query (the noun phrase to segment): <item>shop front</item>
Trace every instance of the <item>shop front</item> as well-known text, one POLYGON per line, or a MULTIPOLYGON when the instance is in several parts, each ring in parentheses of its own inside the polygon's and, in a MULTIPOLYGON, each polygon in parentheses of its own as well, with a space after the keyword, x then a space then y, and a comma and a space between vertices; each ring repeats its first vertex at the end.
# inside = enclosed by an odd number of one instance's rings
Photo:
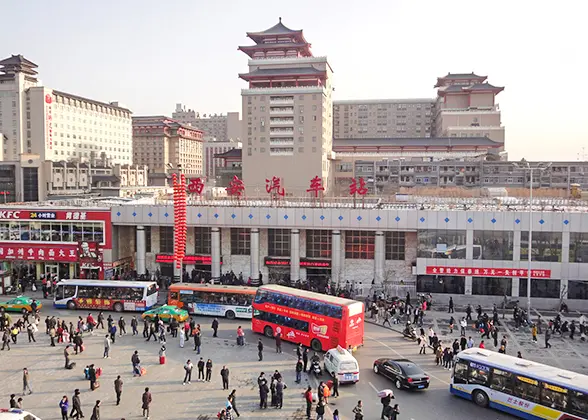
MULTIPOLYGON (((324 290, 329 283, 331 275, 331 259, 319 259, 302 257, 300 260, 300 267, 306 269, 306 281, 311 289, 324 290)), ((269 283, 285 284, 289 284, 290 280, 290 267, 291 263, 290 258, 284 257, 265 257, 264 263, 268 270, 269 283)))
MULTIPOLYGON (((192 280, 196 281, 202 278, 209 280, 211 276, 212 259, 211 255, 185 255, 183 261, 183 267, 187 272, 191 279, 192 277, 192 271, 193 269, 195 278, 192 280)), ((163 276, 173 277, 174 254, 165 254, 161 253, 156 255, 155 261, 159 264, 160 271, 163 276)), ((222 266, 222 256, 220 263, 222 266)))

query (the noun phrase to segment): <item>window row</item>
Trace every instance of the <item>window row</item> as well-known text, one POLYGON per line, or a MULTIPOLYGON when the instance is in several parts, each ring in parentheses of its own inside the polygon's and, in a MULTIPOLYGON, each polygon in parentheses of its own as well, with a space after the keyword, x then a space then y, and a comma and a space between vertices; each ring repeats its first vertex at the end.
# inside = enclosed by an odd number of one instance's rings
POLYGON ((294 319, 286 316, 255 310, 253 312, 253 318, 263 321, 287 327, 304 332, 309 332, 309 323, 306 321, 294 319))
POLYGON ((0 223, 0 241, 32 241, 55 242, 77 242, 84 241, 104 243, 104 228, 102 222, 38 222, 13 221, 0 223))
POLYGON ((333 318, 342 319, 342 307, 299 297, 274 292, 258 291, 254 301, 259 304, 268 303, 283 306, 333 318))
MULTIPOLYGON (((233 305, 240 306, 251 306, 254 296, 255 295, 249 295, 238 293, 217 293, 205 291, 203 292, 198 291, 182 290, 179 294, 179 300, 185 304, 190 304, 194 303, 207 304, 233 305)), ((178 292, 171 292, 170 299, 174 300, 178 300, 178 292)))

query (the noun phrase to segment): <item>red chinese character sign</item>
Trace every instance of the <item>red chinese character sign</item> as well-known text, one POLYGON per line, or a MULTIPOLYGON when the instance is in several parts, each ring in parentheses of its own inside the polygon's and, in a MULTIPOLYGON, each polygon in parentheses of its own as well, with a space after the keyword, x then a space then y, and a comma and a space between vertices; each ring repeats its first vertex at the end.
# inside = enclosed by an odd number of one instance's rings
POLYGON ((285 190, 283 186, 281 186, 281 181, 279 177, 273 176, 271 180, 270 179, 266 179, 266 192, 272 196, 281 196, 283 197, 285 194, 285 190))
POLYGON ((186 179, 184 174, 181 174, 180 179, 178 179, 177 175, 173 174, 172 178, 173 182, 174 206, 174 252, 176 267, 181 269, 182 264, 185 254, 187 227, 187 222, 186 218, 187 214, 186 203, 186 179))
POLYGON ((231 181, 230 181, 229 185, 226 189, 228 195, 236 198, 239 199, 243 196, 245 191, 245 187, 243 181, 241 180, 235 175, 231 181))
POLYGON ((193 178, 189 180, 191 181, 188 185, 188 192, 192 194, 202 195, 204 184, 203 180, 200 178, 193 178))
POLYGON ((314 198, 318 198, 320 192, 324 191, 325 189, 322 185, 322 178, 316 176, 310 180, 310 188, 305 191, 309 192, 314 195, 314 198))
POLYGON ((367 194, 368 190, 365 181, 363 177, 361 177, 357 179, 353 178, 349 188, 350 195, 354 196, 358 195, 363 196, 367 194))

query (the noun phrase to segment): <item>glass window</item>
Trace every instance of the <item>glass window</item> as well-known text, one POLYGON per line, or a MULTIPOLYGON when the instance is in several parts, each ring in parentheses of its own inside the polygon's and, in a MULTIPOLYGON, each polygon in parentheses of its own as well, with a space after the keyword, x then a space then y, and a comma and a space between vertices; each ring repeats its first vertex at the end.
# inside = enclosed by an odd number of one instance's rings
MULTIPOLYGON (((532 261, 561 262, 562 242, 562 232, 533 232, 532 237, 532 261)), ((520 260, 528 260, 528 242, 529 236, 527 231, 521 233, 521 251, 520 260)))
POLYGON ((548 407, 558 410, 565 411, 567 406, 568 390, 564 388, 546 383, 542 383, 543 387, 541 394, 541 404, 548 407))
POLYGON ((513 390, 513 373, 505 371, 494 368, 492 371, 492 376, 490 386, 492 389, 509 394, 512 394, 513 390))
MULTIPOLYGON (((560 298, 560 280, 548 279, 531 279, 531 297, 554 298, 560 298)), ((527 297, 527 278, 519 278, 519 297, 527 297)))
MULTIPOLYGON (((63 242, 72 242, 74 241, 73 237, 72 226, 70 223, 56 223, 52 222, 52 226, 55 226, 55 229, 58 229, 59 234, 58 235, 61 239, 59 239, 63 242)), ((56 236, 57 237, 57 233, 56 236)))
POLYGON ((0 223, 0 240, 4 241, 9 240, 10 235, 9 234, 9 223, 0 223))
POLYGON ((537 403, 540 401, 540 393, 541 389, 538 384, 538 381, 528 378, 520 376, 515 376, 514 385, 514 395, 529 401, 537 403))
POLYGON ((231 228, 231 255, 250 255, 250 230, 246 228, 231 228))
POLYGON ((92 242, 94 239, 94 227, 92 223, 85 223, 81 225, 82 233, 82 240, 84 241, 88 241, 92 242))
MULTIPOLYGON (((94 241, 101 243, 104 243, 104 232, 103 225, 102 223, 98 223, 94 225, 94 241)), ((150 252, 150 237, 151 227, 145 227, 146 235, 146 239, 147 237, 147 232, 149 232, 149 240, 147 241, 148 247, 146 252, 150 252)))
POLYGON ((569 262, 573 262, 578 263, 588 262, 588 233, 584 233, 570 232, 569 257, 569 262))
POLYGON ((440 229, 436 230, 423 230, 418 232, 418 245, 417 256, 420 258, 435 258, 458 259, 465 259, 466 241, 466 234, 465 230, 444 230, 440 229))
POLYGON ((12 241, 16 241, 20 240, 20 223, 18 222, 11 221, 9 226, 9 230, 10 240, 12 241))
POLYGON ((268 256, 286 257, 290 257, 290 241, 291 237, 289 229, 268 229, 268 256))
POLYGON ((255 310, 253 316, 256 320, 257 319, 298 330, 305 332, 309 332, 309 323, 305 321, 294 319, 286 316, 255 310))
POLYGON ((345 259, 374 259, 375 241, 375 231, 366 231, 352 230, 350 231, 345 231, 345 259))
POLYGON ((83 225, 79 224, 73 224, 72 227, 72 237, 74 242, 78 242, 82 241, 83 233, 83 225))
POLYGON ((465 282, 465 277, 461 276, 446 276, 424 275, 419 275, 417 278, 417 292, 430 293, 464 294, 465 282))
POLYGON ((165 253, 174 253, 174 231, 173 227, 169 226, 159 226, 160 240, 160 252, 165 253))
POLYGON ((513 232, 509 231, 474 231, 474 249, 478 249, 482 252, 478 252, 479 256, 474 256, 474 259, 495 260, 513 260, 513 232))
POLYGON ((63 298, 70 298, 75 296, 76 292, 76 286, 64 286, 63 289, 63 298))
POLYGON ((469 364, 469 368, 468 383, 473 384, 487 385, 489 381, 490 369, 486 366, 478 363, 470 362, 469 364))
POLYGON ((461 361, 457 363, 456 363, 454 371, 454 382, 457 383, 467 383, 468 370, 468 366, 466 362, 461 361))
POLYGON ((584 281, 568 280, 568 299, 577 299, 588 300, 588 281, 584 281))
POLYGON ((306 230, 306 256, 310 258, 331 258, 332 240, 332 235, 331 231, 327 230, 306 230))
POLYGON ((569 408, 569 413, 580 416, 584 416, 588 411, 588 394, 579 392, 570 389, 569 408))
POLYGON ((28 222, 22 222, 20 225, 20 240, 24 241, 28 241, 31 240, 30 237, 30 233, 29 226, 28 222))
POLYGON ((488 277, 473 277, 472 282, 472 294, 475 295, 511 296, 512 288, 512 278, 488 277))
POLYGON ((41 238, 41 223, 39 222, 29 222, 30 226, 30 240, 33 241, 39 241, 41 238))
POLYGON ((405 260, 405 232, 387 231, 389 232, 385 232, 385 256, 386 260, 405 260))
POLYGON ((277 305, 284 306, 316 314, 330 317, 340 319, 342 318, 342 307, 340 306, 294 296, 273 292, 267 292, 263 291, 256 294, 255 303, 271 303, 277 305))
POLYGON ((194 227, 195 241, 195 254, 206 254, 211 255, 211 227, 194 227))

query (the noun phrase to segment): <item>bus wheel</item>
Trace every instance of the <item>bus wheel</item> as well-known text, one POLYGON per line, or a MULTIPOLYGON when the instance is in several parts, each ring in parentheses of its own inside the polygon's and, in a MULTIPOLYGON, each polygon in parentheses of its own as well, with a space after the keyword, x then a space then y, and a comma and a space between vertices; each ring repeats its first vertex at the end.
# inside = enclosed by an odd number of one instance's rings
POLYGON ((228 311, 227 311, 225 315, 227 319, 231 320, 235 319, 236 316, 234 311, 230 310, 228 311))
POLYGON ((74 301, 73 300, 69 300, 67 304, 67 308, 71 310, 76 309, 76 305, 74 301))
POLYGON ((311 347, 313 351, 320 352, 322 351, 322 345, 320 341, 316 339, 313 339, 311 342, 311 347))
POLYGON ((264 335, 267 337, 272 338, 274 337, 273 330, 270 326, 266 326, 264 329, 264 335))
POLYGON ((489 399, 486 393, 482 391, 478 390, 477 390, 473 392, 473 399, 475 403, 479 406, 484 408, 488 407, 489 403, 489 399))
POLYGON ((113 305, 113 310, 116 312, 122 312, 123 309, 123 305, 119 302, 118 302, 113 305))

